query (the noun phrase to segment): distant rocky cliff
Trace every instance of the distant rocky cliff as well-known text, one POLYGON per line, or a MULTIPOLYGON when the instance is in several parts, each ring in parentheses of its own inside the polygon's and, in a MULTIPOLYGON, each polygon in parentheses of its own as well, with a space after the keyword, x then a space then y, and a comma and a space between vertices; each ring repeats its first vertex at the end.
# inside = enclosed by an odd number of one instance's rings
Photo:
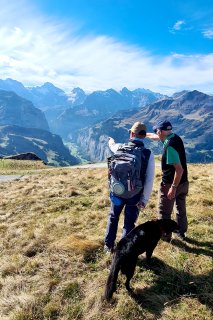
POLYGON ((96 130, 91 128, 86 131, 87 132, 79 135, 77 142, 78 145, 80 145, 81 151, 84 158, 91 161, 101 161, 106 160, 110 153, 109 149, 107 145, 107 135, 105 134, 98 136, 96 136, 95 131, 96 130))
POLYGON ((119 142, 127 142, 129 136, 128 132, 128 128, 130 128, 130 125, 124 123, 121 125, 123 118, 121 117, 114 117, 100 123, 88 129, 84 130, 80 130, 78 134, 77 143, 80 147, 81 151, 85 157, 89 160, 94 161, 102 161, 106 160, 111 153, 108 147, 108 140, 109 136, 115 138, 119 142))

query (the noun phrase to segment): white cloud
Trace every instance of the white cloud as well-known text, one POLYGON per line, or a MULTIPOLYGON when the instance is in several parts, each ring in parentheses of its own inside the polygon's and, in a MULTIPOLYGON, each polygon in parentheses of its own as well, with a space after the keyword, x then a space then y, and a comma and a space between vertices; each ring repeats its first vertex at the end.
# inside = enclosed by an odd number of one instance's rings
MULTIPOLYGON (((28 2, 23 0, 22 6, 24 9, 20 11, 20 0, 19 4, 19 10, 13 5, 7 5, 5 1, 0 0, 1 9, 0 16, 1 25, 0 30, 0 78, 4 79, 9 77, 22 82, 26 85, 40 85, 48 81, 65 90, 70 90, 74 87, 78 86, 88 91, 112 88, 119 90, 125 86, 131 89, 141 87, 164 93, 169 93, 184 89, 197 89, 205 92, 212 91, 213 55, 195 55, 189 56, 173 54, 165 57, 155 57, 141 48, 123 43, 107 36, 81 36, 78 26, 47 18, 39 13, 35 8, 29 7, 28 2)), ((183 22, 178 24, 180 28, 183 22)))
POLYGON ((176 34, 178 31, 183 30, 189 30, 192 28, 190 27, 187 28, 183 26, 186 25, 185 21, 183 20, 178 20, 173 26, 169 28, 169 32, 173 34, 176 34))
POLYGON ((209 39, 213 39, 213 29, 209 29, 202 32, 202 33, 204 37, 209 39))
POLYGON ((175 30, 180 30, 185 23, 186 22, 182 20, 178 20, 174 25, 172 29, 175 30))

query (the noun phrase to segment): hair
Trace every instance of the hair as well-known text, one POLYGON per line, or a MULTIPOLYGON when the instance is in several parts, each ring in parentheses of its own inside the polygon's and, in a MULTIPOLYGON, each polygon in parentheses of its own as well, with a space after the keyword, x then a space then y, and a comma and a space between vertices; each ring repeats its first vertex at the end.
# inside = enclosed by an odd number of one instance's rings
POLYGON ((146 131, 145 130, 142 130, 137 134, 141 136, 146 136, 146 131))
MULTIPOLYGON (((140 138, 141 137, 147 136, 146 135, 146 131, 142 130, 140 132, 136 134, 137 133, 132 132, 135 136, 140 138)), ((130 132, 131 132, 131 131, 130 130, 130 132)))

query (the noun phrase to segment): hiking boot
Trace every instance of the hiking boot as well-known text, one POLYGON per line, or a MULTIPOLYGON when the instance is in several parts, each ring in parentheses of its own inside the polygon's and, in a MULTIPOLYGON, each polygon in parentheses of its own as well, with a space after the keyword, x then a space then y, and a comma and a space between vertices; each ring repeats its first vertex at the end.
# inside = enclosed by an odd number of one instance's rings
POLYGON ((111 248, 106 245, 104 245, 104 253, 109 254, 113 253, 113 247, 111 248))

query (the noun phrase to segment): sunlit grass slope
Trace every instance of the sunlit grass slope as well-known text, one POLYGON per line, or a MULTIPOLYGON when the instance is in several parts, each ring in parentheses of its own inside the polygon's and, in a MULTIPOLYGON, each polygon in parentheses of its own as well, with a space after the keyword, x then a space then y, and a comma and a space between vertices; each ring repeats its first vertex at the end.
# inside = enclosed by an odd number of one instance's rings
MULTIPOLYGON (((0 320, 84 319, 105 320, 137 320, 141 319, 186 320, 190 319, 208 320, 212 319, 211 312, 213 304, 212 247, 212 213, 213 165, 189 165, 190 191, 187 201, 189 224, 188 241, 184 243, 174 239, 171 244, 160 241, 154 253, 151 267, 147 269, 143 256, 140 257, 132 283, 136 292, 133 299, 125 289, 123 278, 119 278, 118 288, 110 304, 101 300, 112 257, 103 253, 103 242, 109 206, 106 169, 71 169, 57 168, 44 170, 19 181, 0 183, 0 320)), ((160 179, 160 169, 157 168, 154 190, 148 206, 140 215, 138 224, 156 217, 156 207, 157 189, 160 179)), ((118 234, 118 240, 121 235, 122 221, 121 217, 118 234)))

